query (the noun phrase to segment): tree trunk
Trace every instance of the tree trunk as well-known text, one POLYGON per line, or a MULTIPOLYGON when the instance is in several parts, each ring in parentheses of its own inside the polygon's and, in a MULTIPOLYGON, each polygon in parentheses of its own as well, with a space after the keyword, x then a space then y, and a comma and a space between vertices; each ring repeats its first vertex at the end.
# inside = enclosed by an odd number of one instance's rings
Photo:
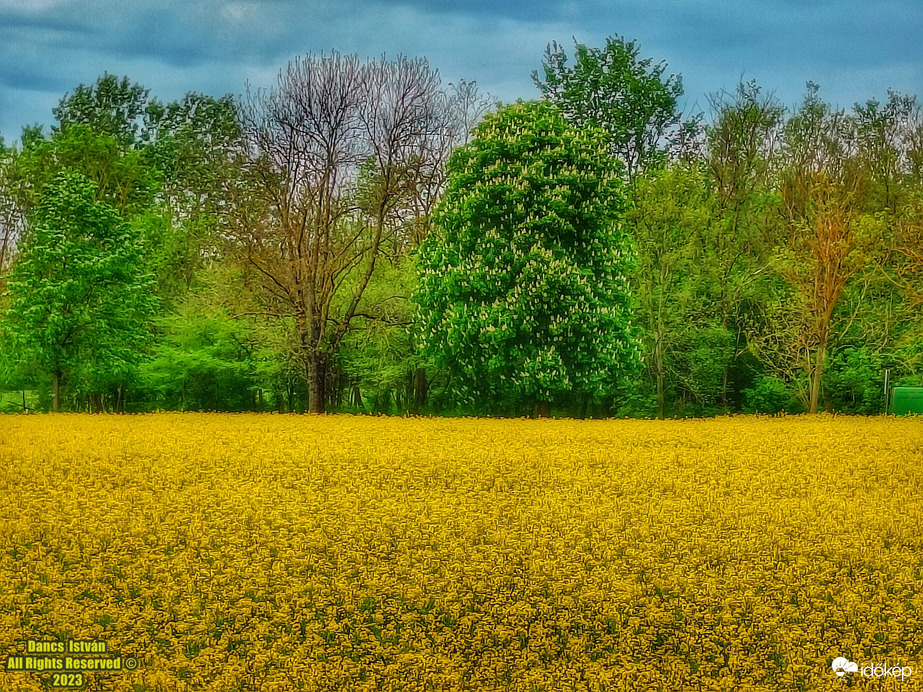
MULTIPOLYGON (((720 404, 723 411, 726 415, 728 412, 728 387, 730 366, 733 359, 729 360, 726 358, 726 354, 722 352, 722 381, 720 397, 720 404)), ((725 336, 728 332, 727 324, 728 320, 726 310, 722 318, 722 331, 725 336)), ((736 354, 737 344, 735 341, 734 348, 736 354)))
POLYGON ((56 413, 60 412, 60 396, 61 374, 60 370, 53 373, 53 411, 56 413))
POLYGON ((94 414, 98 414, 103 412, 103 406, 102 395, 99 393, 93 393, 90 397, 91 409, 94 414))
POLYGON ((551 406, 550 402, 544 401, 536 401, 534 408, 534 418, 547 418, 551 417, 551 406))
POLYGON ((309 413, 324 414, 326 411, 326 393, 327 355, 323 353, 313 353, 309 356, 308 365, 309 413))
POLYGON ((657 412, 658 418, 662 418, 664 413, 665 399, 664 366, 664 359, 660 339, 655 346, 655 372, 656 382, 657 412))
POLYGON ((822 342, 818 348, 815 366, 812 373, 810 388, 809 413, 817 413, 819 397, 825 362, 826 348, 826 344, 822 342))
POLYGON ((415 374, 412 372, 408 372, 406 380, 406 386, 404 387, 402 407, 405 415, 416 412, 414 392, 415 386, 415 374))
POLYGON ((427 386, 425 369, 421 367, 415 368, 414 377, 413 406, 414 413, 418 413, 425 403, 427 386))

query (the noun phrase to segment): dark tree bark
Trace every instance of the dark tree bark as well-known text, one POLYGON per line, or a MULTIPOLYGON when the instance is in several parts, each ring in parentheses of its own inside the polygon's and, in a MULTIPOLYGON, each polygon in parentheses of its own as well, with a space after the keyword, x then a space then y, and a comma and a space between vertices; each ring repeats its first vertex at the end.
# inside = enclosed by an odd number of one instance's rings
POLYGON ((414 373, 413 404, 413 409, 414 413, 418 413, 422 409, 426 399, 427 385, 425 369, 421 367, 417 367, 414 373))
POLYGON ((53 374, 52 388, 53 390, 53 411, 56 413, 60 412, 61 408, 60 392, 62 372, 56 370, 53 374))
POLYGON ((359 387, 354 384, 352 388, 351 403, 352 405, 359 408, 363 408, 364 404, 359 387))
POLYGON ((307 378, 309 386, 309 413, 323 414, 326 413, 326 382, 328 362, 325 354, 316 353, 311 355, 308 364, 307 378))

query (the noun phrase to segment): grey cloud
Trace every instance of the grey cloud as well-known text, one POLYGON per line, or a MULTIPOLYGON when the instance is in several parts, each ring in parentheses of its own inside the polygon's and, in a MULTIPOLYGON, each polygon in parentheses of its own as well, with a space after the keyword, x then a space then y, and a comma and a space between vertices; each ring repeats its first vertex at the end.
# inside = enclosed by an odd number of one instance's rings
POLYGON ((538 96, 529 76, 540 64, 545 45, 554 39, 570 48, 573 38, 600 47, 608 36, 617 34, 639 41, 643 55, 667 61, 669 72, 682 73, 689 105, 704 104, 706 94, 734 87, 739 78, 755 79, 789 106, 798 101, 808 78, 820 82, 824 98, 843 105, 883 95, 889 85, 907 93, 923 93, 923 41, 923 7, 918 0, 733 0, 588 0, 492 2, 488 0, 309 0, 154 0, 143 3, 75 0, 35 9, 0 10, 0 130, 9 141, 24 123, 51 120, 51 109, 65 92, 106 72, 128 75, 163 99, 177 98, 190 89, 216 95, 243 92, 248 79, 254 87, 269 86, 279 70, 295 55, 332 51, 374 57, 384 53, 427 57, 446 82, 470 78, 505 101, 538 96))
MULTIPOLYGON (((12 67, 0 62, 0 86, 19 91, 46 93, 57 93, 63 88, 67 88, 67 81, 55 74, 49 74, 40 70, 22 66, 12 67)), ((64 94, 60 92, 59 96, 64 94)))
POLYGON ((581 3, 543 2, 533 2, 518 0, 503 2, 488 0, 406 0, 403 4, 427 13, 483 17, 487 16, 529 21, 555 20, 568 13, 564 8, 569 5, 573 14, 573 7, 581 3))

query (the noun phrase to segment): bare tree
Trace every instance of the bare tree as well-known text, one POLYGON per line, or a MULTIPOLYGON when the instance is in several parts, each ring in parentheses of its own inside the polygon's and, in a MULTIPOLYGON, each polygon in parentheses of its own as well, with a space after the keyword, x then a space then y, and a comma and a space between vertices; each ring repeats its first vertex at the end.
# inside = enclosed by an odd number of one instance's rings
POLYGON ((251 155, 252 191, 260 203, 244 216, 237 234, 246 262, 271 312, 294 317, 309 391, 309 410, 320 414, 325 410, 327 373, 333 357, 359 311, 360 302, 381 254, 392 242, 403 243, 402 235, 422 211, 407 201, 423 196, 434 170, 440 166, 448 124, 445 94, 441 91, 438 75, 423 59, 361 62, 356 56, 333 55, 308 56, 294 60, 281 72, 276 87, 250 96, 243 110, 244 127, 251 155))
POLYGON ((800 391, 802 402, 810 414, 817 411, 828 351, 833 335, 836 310, 847 286, 868 262, 882 232, 880 219, 864 213, 869 184, 869 173, 861 158, 856 133, 856 121, 840 110, 833 110, 817 97, 817 86, 809 83, 808 95, 802 107, 786 124, 778 183, 782 212, 773 266, 786 283, 791 294, 784 310, 778 313, 782 320, 768 320, 765 332, 751 334, 751 348, 765 362, 796 362, 807 379, 800 391))
POLYGON ((411 222, 404 226, 409 230, 403 237, 404 244, 394 248, 399 252, 405 249, 417 247, 429 233, 429 223, 434 207, 441 197, 447 181, 446 166, 449 157, 456 147, 467 144, 474 129, 484 116, 496 105, 488 95, 481 93, 474 81, 460 80, 456 83, 449 84, 449 89, 443 96, 444 126, 432 140, 431 156, 427 159, 419 158, 417 166, 410 168, 407 172, 411 179, 405 190, 407 194, 405 204, 396 207, 411 222))
POLYGON ((890 250, 880 258, 878 264, 879 273, 899 288, 907 298, 908 309, 914 310, 923 304, 923 198, 920 193, 923 188, 923 107, 914 96, 908 96, 889 90, 887 103, 883 105, 874 100, 855 105, 855 115, 861 156, 870 170, 873 182, 873 192, 879 205, 888 215, 892 229, 890 250))
POLYGON ((2 139, 0 141, 0 293, 2 293, 5 285, 5 281, 16 253, 18 240, 22 232, 23 222, 22 216, 19 208, 16 204, 13 196, 8 171, 12 161, 13 151, 3 147, 2 139))

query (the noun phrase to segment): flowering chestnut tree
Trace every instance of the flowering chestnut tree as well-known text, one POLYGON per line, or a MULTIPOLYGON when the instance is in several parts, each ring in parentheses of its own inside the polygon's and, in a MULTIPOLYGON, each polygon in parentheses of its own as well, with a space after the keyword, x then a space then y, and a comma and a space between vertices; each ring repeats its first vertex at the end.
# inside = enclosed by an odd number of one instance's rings
POLYGON ((517 102, 482 120, 471 142, 453 153, 448 165, 449 183, 433 220, 433 232, 419 249, 420 279, 415 299, 419 309, 421 349, 450 373, 457 392, 469 403, 498 402, 535 405, 536 415, 549 415, 551 404, 580 399, 598 402, 613 394, 622 380, 636 369, 641 349, 633 328, 627 276, 632 253, 620 222, 625 209, 618 162, 607 154, 605 133, 591 128, 577 129, 567 124, 553 104, 517 102))

